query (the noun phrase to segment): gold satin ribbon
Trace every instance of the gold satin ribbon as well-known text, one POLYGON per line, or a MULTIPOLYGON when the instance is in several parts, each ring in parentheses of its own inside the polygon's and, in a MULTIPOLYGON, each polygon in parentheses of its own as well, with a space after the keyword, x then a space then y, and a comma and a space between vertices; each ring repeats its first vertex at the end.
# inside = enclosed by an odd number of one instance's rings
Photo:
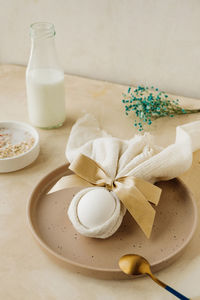
POLYGON ((93 160, 86 156, 81 154, 70 164, 69 169, 73 171, 76 175, 70 175, 66 177, 65 187, 83 186, 87 187, 92 186, 104 187, 115 192, 115 193, 127 209, 148 238, 150 237, 155 216, 155 211, 149 202, 157 205, 159 201, 161 193, 161 189, 158 187, 142 179, 133 176, 129 176, 118 178, 113 181, 105 172, 100 165, 93 160))

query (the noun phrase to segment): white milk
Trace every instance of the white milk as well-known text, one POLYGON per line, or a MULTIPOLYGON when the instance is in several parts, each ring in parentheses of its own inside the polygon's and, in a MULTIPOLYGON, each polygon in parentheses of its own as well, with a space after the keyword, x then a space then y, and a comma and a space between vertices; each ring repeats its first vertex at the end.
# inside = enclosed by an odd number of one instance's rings
POLYGON ((65 104, 64 76, 62 72, 55 69, 35 69, 27 72, 26 79, 27 92, 28 108, 29 116, 31 123, 35 126, 43 128, 51 128, 58 127, 62 125, 66 117, 65 104))

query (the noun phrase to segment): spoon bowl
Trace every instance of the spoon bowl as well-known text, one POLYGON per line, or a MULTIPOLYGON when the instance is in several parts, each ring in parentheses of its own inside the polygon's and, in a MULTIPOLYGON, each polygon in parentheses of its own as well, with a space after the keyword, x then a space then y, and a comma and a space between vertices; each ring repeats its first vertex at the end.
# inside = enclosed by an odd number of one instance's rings
POLYGON ((190 299, 175 290, 161 281, 152 274, 149 262, 143 257, 139 255, 135 254, 128 254, 123 256, 122 256, 119 261, 119 266, 122 271, 126 274, 131 275, 139 275, 143 274, 147 275, 154 281, 159 285, 164 288, 172 294, 178 298, 184 300, 188 300, 190 299))
POLYGON ((119 266, 121 270, 125 273, 129 275, 137 275, 146 274, 150 272, 151 272, 149 263, 148 262, 144 257, 134 254, 129 254, 121 257, 119 261, 119 266))

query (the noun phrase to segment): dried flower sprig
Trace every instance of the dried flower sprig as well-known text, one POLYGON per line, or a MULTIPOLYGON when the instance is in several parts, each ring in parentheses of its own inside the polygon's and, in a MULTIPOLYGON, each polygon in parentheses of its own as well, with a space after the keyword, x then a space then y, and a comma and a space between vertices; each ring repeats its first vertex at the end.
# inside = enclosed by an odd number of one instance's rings
POLYGON ((125 112, 127 116, 131 112, 135 113, 136 118, 134 121, 134 126, 140 131, 144 130, 144 125, 151 125, 153 120, 163 117, 174 117, 174 115, 191 114, 200 112, 200 109, 186 109, 181 107, 178 99, 174 100, 169 100, 169 96, 164 92, 160 91, 152 86, 151 88, 147 87, 139 86, 137 88, 133 88, 129 87, 127 94, 122 94, 123 98, 122 102, 125 106, 125 112))

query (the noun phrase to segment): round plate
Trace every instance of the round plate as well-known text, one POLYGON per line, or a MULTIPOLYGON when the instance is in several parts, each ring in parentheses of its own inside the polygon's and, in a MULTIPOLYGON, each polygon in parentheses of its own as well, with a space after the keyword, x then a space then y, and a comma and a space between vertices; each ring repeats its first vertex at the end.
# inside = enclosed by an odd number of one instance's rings
POLYGON ((105 279, 121 279, 130 278, 129 276, 122 273, 118 266, 118 260, 123 255, 133 253, 142 255, 149 261, 152 267, 152 271, 155 272, 167 266, 175 260, 181 253, 192 237, 197 223, 197 211, 195 202, 190 192, 184 184, 178 178, 156 184, 163 189, 159 204, 156 208, 156 215, 151 236, 148 240, 134 220, 127 211, 122 224, 116 233, 111 237, 107 239, 98 239, 85 237, 76 232, 69 220, 67 214, 69 204, 73 196, 81 188, 66 189, 55 192, 48 195, 47 193, 51 188, 62 176, 72 174, 67 165, 63 165, 50 173, 40 181, 33 191, 28 203, 28 207, 27 211, 29 224, 33 235, 42 247, 53 258, 58 262, 79 273, 105 279))

